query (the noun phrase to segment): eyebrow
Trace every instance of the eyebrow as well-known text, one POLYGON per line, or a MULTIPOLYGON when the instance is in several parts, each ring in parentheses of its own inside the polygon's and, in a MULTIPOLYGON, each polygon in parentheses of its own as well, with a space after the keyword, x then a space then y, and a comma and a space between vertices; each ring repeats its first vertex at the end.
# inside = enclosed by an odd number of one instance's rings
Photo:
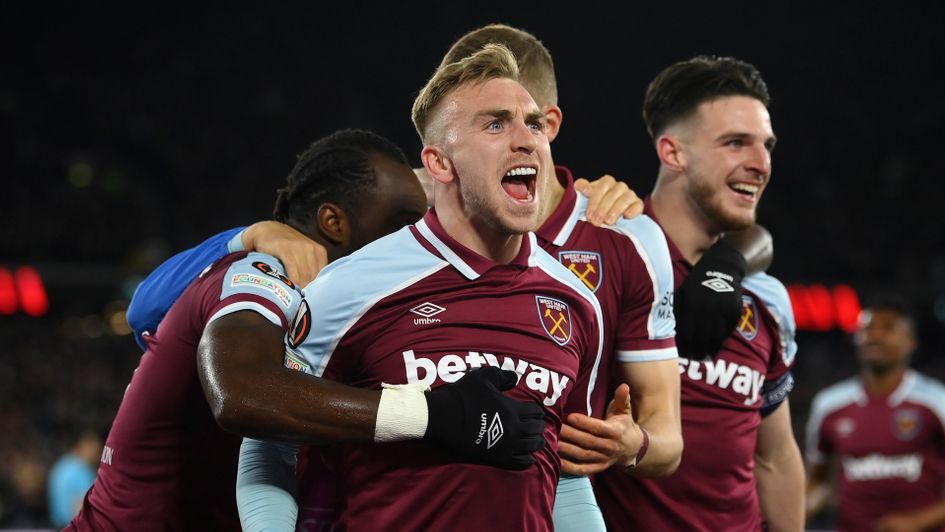
MULTIPOLYGON (((502 119, 503 120, 510 120, 514 118, 515 114, 512 110, 496 108, 498 109, 489 109, 477 112, 474 117, 474 122, 486 117, 502 119)), ((527 113, 525 117, 526 123, 536 120, 544 120, 544 114, 539 110, 534 110, 527 113)))
POLYGON ((501 119, 504 120, 511 120, 514 116, 514 112, 508 109, 500 109, 489 109, 477 112, 474 117, 474 120, 478 121, 480 119, 488 117, 501 119))
POLYGON ((545 114, 539 110, 535 110, 528 113, 525 118, 526 123, 534 121, 539 121, 544 122, 545 118, 545 114))
MULTIPOLYGON (((750 133, 732 132, 727 132, 717 137, 718 142, 719 141, 730 139, 742 139, 755 138, 756 136, 750 133)), ((778 140, 776 136, 773 134, 769 137, 765 138, 764 143, 772 145, 772 146, 776 144, 778 140)))

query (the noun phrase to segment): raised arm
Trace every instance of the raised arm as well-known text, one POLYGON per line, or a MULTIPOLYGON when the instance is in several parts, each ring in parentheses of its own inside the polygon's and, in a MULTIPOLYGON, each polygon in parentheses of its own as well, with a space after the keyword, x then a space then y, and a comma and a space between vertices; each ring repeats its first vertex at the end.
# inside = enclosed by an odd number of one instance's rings
POLYGON ((220 258, 229 253, 242 250, 242 233, 243 227, 228 230, 213 236, 196 246, 172 256, 161 264, 138 285, 127 310, 127 320, 140 347, 146 349, 144 337, 154 332, 166 313, 187 287, 203 270, 220 258))
POLYGON ((769 231, 758 223, 746 229, 726 232, 722 239, 740 253, 746 260, 746 270, 748 274, 767 271, 773 260, 773 238, 769 231))
POLYGON ((724 340, 732 333, 742 312, 742 293, 741 284, 746 275, 765 271, 770 266, 773 255, 773 245, 770 233, 758 224, 742 231, 730 232, 708 249, 676 291, 673 308, 677 319, 676 339, 680 355, 687 358, 698 359, 715 356, 724 340))
POLYGON ((278 258, 285 266, 288 278, 300 286, 308 284, 328 262, 324 247, 285 224, 273 221, 260 221, 246 228, 238 227, 215 235, 194 247, 174 255, 160 265, 140 283, 129 305, 127 319, 134 332, 136 340, 142 349, 147 349, 143 337, 154 332, 166 313, 187 287, 204 269, 229 253, 246 250, 263 252, 278 258))

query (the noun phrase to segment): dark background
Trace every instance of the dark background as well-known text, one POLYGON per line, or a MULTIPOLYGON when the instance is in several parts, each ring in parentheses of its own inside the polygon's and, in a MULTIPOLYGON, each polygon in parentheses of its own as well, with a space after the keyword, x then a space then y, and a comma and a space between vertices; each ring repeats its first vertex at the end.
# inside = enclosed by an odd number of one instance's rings
MULTIPOLYGON (((416 164, 420 145, 408 116, 412 100, 453 40, 483 23, 505 22, 534 32, 553 52, 565 125, 554 145, 555 159, 585 177, 611 172, 644 196, 653 183, 658 165, 638 112, 647 82, 669 63, 703 53, 738 56, 760 68, 772 93, 771 115, 778 139, 773 176, 758 217, 775 235, 776 255, 771 272, 788 284, 850 284, 864 297, 879 289, 900 289, 917 304, 923 346, 914 358, 916 367, 945 378, 945 226, 943 178, 945 7, 930 3, 869 10, 862 7, 719 4, 700 8, 582 2, 556 8, 549 4, 325 4, 312 3, 238 7, 220 4, 173 9, 163 4, 114 6, 5 5, 0 20, 0 145, 4 189, 0 197, 0 267, 36 266, 49 292, 50 310, 46 317, 0 316, 0 489, 0 523, 43 523, 42 476, 73 434, 88 425, 105 431, 140 352, 121 326, 121 312, 138 278, 172 253, 223 229, 268 217, 278 185, 309 142, 342 127, 370 128, 398 142, 416 164)), ((811 394, 854 371, 848 337, 836 331, 799 334, 798 387, 791 401, 800 440, 811 394)))

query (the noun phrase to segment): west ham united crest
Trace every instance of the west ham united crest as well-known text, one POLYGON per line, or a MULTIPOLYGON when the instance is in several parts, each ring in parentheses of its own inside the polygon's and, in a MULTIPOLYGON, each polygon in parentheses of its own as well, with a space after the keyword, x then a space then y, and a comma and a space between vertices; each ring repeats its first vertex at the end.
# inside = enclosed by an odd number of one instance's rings
POLYGON ((892 426, 893 434, 900 440, 908 441, 915 438, 921 429, 921 414, 917 409, 911 408, 902 408, 896 410, 893 415, 892 426))
POLYGON ((582 251, 561 251, 559 254, 559 261, 573 273, 592 291, 596 292, 600 285, 603 277, 601 257, 599 253, 582 251))
POLYGON ((568 343, 571 337, 571 319, 568 305, 559 300, 542 296, 536 296, 536 303, 540 321, 544 329, 556 343, 563 346, 568 343))
POLYGON ((738 331, 746 340, 750 341, 754 339, 758 332, 758 310, 755 302, 750 296, 742 295, 743 305, 743 310, 737 326, 738 331))

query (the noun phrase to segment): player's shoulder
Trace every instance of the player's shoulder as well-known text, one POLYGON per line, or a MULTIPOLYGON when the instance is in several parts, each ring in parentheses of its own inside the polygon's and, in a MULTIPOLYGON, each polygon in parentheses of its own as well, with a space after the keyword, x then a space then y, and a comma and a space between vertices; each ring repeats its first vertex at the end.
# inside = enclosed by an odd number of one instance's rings
MULTIPOLYGON (((945 385, 942 381, 914 370, 910 373, 914 376, 915 382, 915 386, 914 390, 916 393, 927 394, 945 399, 945 385)), ((945 400, 941 401, 945 405, 945 400)))
POLYGON ((629 219, 621 217, 614 223, 596 227, 587 222, 586 212, 589 201, 587 197, 582 194, 578 193, 574 211, 569 222, 583 221, 594 231, 602 235, 620 235, 627 239, 619 238, 617 240, 634 247, 644 252, 670 253, 665 234, 660 226, 648 215, 642 214, 629 219))
POLYGON ((665 252, 668 256, 669 250, 667 238, 661 227, 649 215, 642 214, 629 219, 620 217, 615 223, 602 226, 604 228, 629 238, 636 248, 642 248, 646 251, 654 251, 665 252))
POLYGON ((742 287, 756 295, 778 318, 789 318, 793 323, 793 313, 789 294, 784 284, 775 277, 765 272, 758 272, 747 276, 743 279, 742 287))
POLYGON ((812 401, 810 416, 823 418, 830 414, 857 402, 864 398, 864 392, 860 380, 854 376, 831 385, 816 393, 812 401))
MULTIPOLYGON (((301 299, 299 288, 286 276, 284 266, 276 257, 258 252, 237 252, 226 257, 211 269, 225 270, 220 280, 221 290, 220 300, 240 294, 253 294, 275 302, 291 315, 301 299)), ((207 275, 206 270, 201 276, 207 275)))
POLYGON ((783 283, 773 276, 764 272, 758 272, 745 277, 741 286, 760 300, 775 321, 782 340, 789 352, 785 352, 786 359, 792 359, 796 350, 796 345, 792 345, 796 334, 796 325, 790 298, 787 290, 783 283))
POLYGON ((921 404, 925 406, 935 413, 945 427, 945 384, 934 378, 914 370, 909 370, 907 378, 912 380, 905 398, 915 403, 921 404))
POLYGON ((381 292, 403 287, 412 280, 419 279, 446 266, 447 262, 426 250, 414 236, 408 226, 396 232, 381 238, 348 255, 329 264, 304 290, 306 298, 329 296, 337 293, 343 299, 360 298, 368 298, 381 292))

